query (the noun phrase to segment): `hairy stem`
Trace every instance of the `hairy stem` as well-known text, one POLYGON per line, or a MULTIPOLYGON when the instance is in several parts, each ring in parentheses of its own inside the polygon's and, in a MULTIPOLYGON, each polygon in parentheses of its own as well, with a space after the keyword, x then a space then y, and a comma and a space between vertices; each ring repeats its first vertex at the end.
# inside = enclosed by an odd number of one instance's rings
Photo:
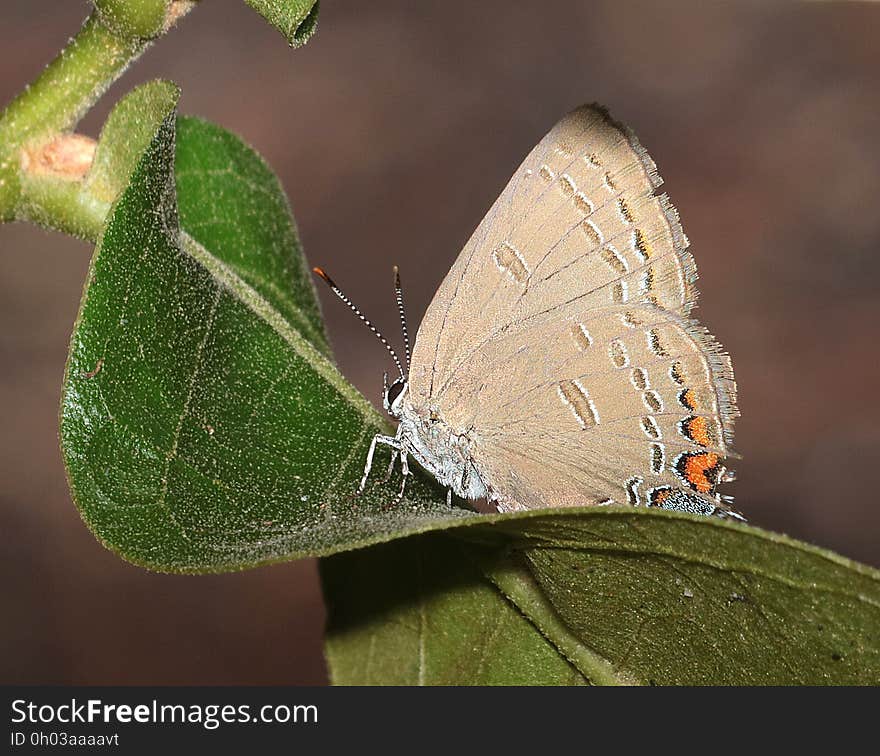
POLYGON ((91 241, 96 241, 101 231, 111 203, 94 192, 86 178, 92 166, 97 142, 87 137, 76 134, 60 134, 43 141, 31 142, 22 150, 20 158, 20 200, 16 217, 29 220, 39 225, 91 241))
MULTIPOLYGON (((0 116, 0 221, 27 220, 92 239, 100 228, 100 206, 80 194, 82 176, 71 175, 63 165, 62 176, 40 157, 73 127, 103 93, 148 46, 152 40, 131 33, 131 27, 119 22, 118 14, 108 22, 100 12, 94 11, 68 45, 46 68, 40 76, 11 102, 0 116)), ((166 25, 157 33, 161 33, 194 5, 189 1, 174 0, 166 5, 166 25)))

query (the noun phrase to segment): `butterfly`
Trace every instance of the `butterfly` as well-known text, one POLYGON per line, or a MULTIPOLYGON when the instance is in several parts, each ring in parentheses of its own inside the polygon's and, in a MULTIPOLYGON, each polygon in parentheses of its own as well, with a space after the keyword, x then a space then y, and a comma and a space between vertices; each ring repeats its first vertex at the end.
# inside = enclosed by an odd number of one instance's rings
POLYGON ((412 458, 452 493, 469 500, 487 499, 500 512, 558 506, 626 504, 741 519, 731 508, 732 499, 717 492, 719 484, 735 478, 723 462, 732 455, 732 425, 738 415, 732 362, 706 330, 689 317, 696 300, 696 269, 675 207, 657 189, 662 183, 654 162, 629 128, 614 120, 605 108, 594 104, 578 108, 561 119, 524 160, 463 249, 437 291, 418 330, 411 356, 399 276, 395 267, 395 286, 406 348, 405 370, 393 348, 319 267, 314 269, 383 342, 398 366, 399 377, 383 386, 383 406, 398 424, 395 436, 378 435, 372 440, 359 490, 366 485, 377 444, 393 448, 389 475, 399 454, 403 475, 401 498, 412 458))

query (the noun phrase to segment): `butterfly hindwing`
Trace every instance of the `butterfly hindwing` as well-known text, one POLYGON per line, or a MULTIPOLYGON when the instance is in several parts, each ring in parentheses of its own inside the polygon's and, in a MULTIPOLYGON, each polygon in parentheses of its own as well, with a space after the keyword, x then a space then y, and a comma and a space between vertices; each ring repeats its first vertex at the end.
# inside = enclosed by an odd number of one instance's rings
POLYGON ((471 429, 473 458, 503 508, 593 504, 605 501, 650 505, 650 489, 680 489, 711 503, 725 458, 731 454, 732 426, 735 415, 735 388, 729 361, 707 334, 692 322, 650 305, 612 306, 512 329, 488 341, 474 358, 460 368, 455 383, 448 388, 442 408, 443 419, 455 428, 471 429), (643 488, 633 487, 633 479, 642 480, 643 488))

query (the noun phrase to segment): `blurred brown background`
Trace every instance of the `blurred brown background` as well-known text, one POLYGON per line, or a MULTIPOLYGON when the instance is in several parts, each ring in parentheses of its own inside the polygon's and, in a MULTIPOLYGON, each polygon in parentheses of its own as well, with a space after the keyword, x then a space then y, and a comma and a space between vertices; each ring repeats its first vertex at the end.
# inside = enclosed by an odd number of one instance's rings
MULTIPOLYGON (((872 476, 880 464, 880 351, 878 345, 880 258, 880 47, 877 43, 880 6, 870 4, 663 2, 389 2, 324 1, 317 36, 297 52, 239 0, 206 0, 148 53, 87 118, 81 129, 96 136, 111 102, 137 83, 162 75, 183 88, 182 111, 207 117, 240 134, 266 157, 287 187, 310 261, 324 265, 381 327, 397 337, 390 271, 394 262, 402 267, 411 320, 416 324, 456 254, 525 153, 561 115, 582 102, 598 100, 633 127, 656 159, 684 222, 701 273, 699 317, 732 353, 741 394, 737 502, 753 521, 878 566, 880 514, 872 476)), ((0 627, 0 683, 319 683, 326 680, 320 642, 323 612, 314 563, 297 563, 223 576, 185 577, 148 574, 105 551, 83 526, 68 495, 57 443, 57 409, 66 348, 91 250, 85 244, 23 225, 0 226, 0 409, 0 519, 4 621, 0 627)), ((0 101, 10 99, 73 34, 90 7, 85 1, 4 0, 0 39, 0 101)), ((341 370, 370 397, 377 397, 386 363, 383 351, 339 303, 323 299, 341 370)))

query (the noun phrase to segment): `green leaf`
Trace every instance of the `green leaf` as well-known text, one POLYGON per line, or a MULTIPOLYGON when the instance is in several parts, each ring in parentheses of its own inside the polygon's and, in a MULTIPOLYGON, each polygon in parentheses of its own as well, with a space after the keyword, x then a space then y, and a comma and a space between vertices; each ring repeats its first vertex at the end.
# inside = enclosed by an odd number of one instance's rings
POLYGON ((365 545, 475 515, 446 505, 442 494, 423 477, 410 487, 406 500, 387 511, 393 485, 371 487, 363 497, 353 497, 371 437, 387 428, 371 406, 343 380, 324 353, 327 348, 312 287, 300 255, 286 200, 275 178, 251 149, 216 127, 182 118, 178 150, 181 196, 178 204, 174 178, 175 118, 170 114, 157 130, 128 187, 115 204, 94 255, 72 340, 62 399, 61 441, 73 495, 87 523, 106 545, 134 563, 169 571, 217 571, 365 545), (194 233, 181 232, 181 218, 194 233))
POLYGON ((534 544, 523 551, 536 581, 569 628, 616 668, 649 684, 877 684, 880 680, 880 581, 877 571, 785 537, 753 528, 672 516, 645 517, 629 512, 616 512, 605 517, 559 517, 528 529, 534 544))
MULTIPOLYGON (((590 682, 600 684, 876 684, 880 679, 880 576, 877 571, 785 537, 745 526, 661 511, 609 508, 576 511, 558 510, 472 523, 450 533, 476 540, 458 554, 458 562, 476 561, 490 582, 533 624, 535 638, 543 636, 590 682), (507 544, 506 551, 486 549, 493 541, 507 544)), ((417 570, 421 593, 410 587, 395 595, 397 581, 411 581, 414 568, 403 560, 391 575, 371 555, 360 552, 346 557, 333 579, 324 581, 331 621, 328 659, 334 681, 341 684, 367 682, 359 657, 392 658, 402 641, 393 626, 413 624, 409 619, 419 606, 429 607, 428 623, 465 628, 471 623, 470 593, 444 591, 444 573, 458 569, 455 559, 423 560, 417 570), (367 606, 384 607, 380 618, 388 627, 380 634, 367 606), (345 618, 343 635, 338 632, 337 616, 345 618), (439 590, 441 603, 431 597, 439 590)), ((397 673, 390 661, 372 668, 372 684, 391 684, 397 673)), ((386 546, 386 555, 406 543, 410 554, 420 552, 426 537, 386 546)), ((507 660, 514 668, 535 650, 524 644, 507 660)), ((474 654, 495 653, 483 648, 478 637, 473 640, 474 654)), ((473 592, 486 595, 486 585, 474 579, 473 592)), ((443 669, 444 648, 439 644, 437 665, 443 669)), ((409 652, 400 654, 400 664, 412 664, 409 652)), ((470 681, 466 670, 458 683, 470 681)))
POLYGON ((358 685, 575 685, 587 682, 504 596, 483 578, 459 543, 441 535, 429 535, 320 560, 322 580, 327 595, 337 598, 329 606, 326 654, 334 683, 358 685))
POLYGON ((315 32, 319 10, 319 0, 245 0, 247 4, 255 10, 284 35, 290 45, 295 48, 304 45, 315 32))
POLYGON ((218 126, 193 118, 182 118, 178 124, 178 148, 175 172, 180 219, 188 234, 256 291, 303 336, 326 355, 330 357, 330 347, 327 341, 311 275, 306 263, 287 200, 278 180, 259 155, 233 135, 218 126))
POLYGON ((101 132, 90 171, 85 180, 84 190, 102 202, 111 203, 118 197, 128 184, 137 165, 156 133, 161 123, 173 113, 180 95, 179 89, 171 81, 155 80, 135 88, 117 103, 109 115, 101 132))

